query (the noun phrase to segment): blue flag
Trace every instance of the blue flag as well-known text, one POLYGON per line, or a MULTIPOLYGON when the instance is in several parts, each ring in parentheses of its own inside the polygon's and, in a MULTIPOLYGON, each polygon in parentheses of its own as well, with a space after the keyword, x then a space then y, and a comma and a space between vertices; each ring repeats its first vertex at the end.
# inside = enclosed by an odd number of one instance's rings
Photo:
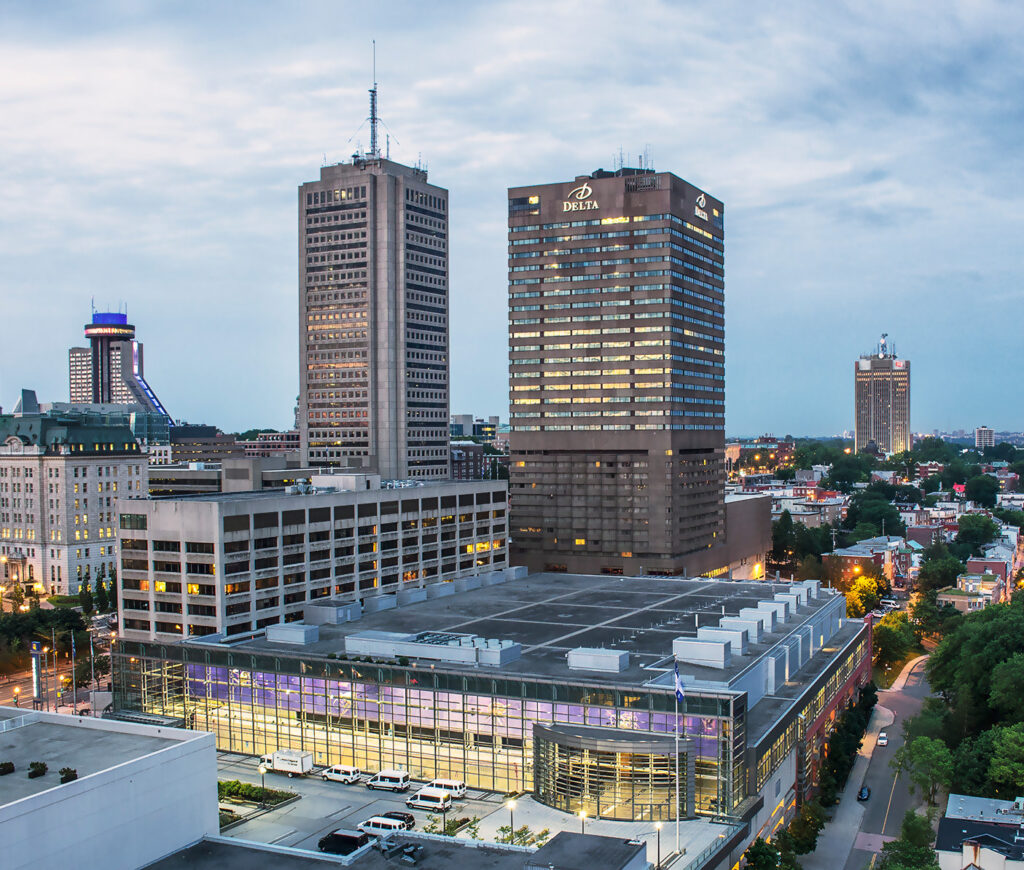
POLYGON ((674 666, 675 695, 678 702, 682 703, 684 699, 684 687, 678 669, 678 662, 676 662, 674 666))

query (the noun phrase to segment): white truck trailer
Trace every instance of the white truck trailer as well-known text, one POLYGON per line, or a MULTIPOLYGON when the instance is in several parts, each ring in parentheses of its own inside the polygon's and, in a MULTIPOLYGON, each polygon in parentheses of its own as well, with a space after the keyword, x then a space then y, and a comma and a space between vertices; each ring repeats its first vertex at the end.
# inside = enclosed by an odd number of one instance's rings
POLYGON ((311 752, 305 752, 298 750, 278 750, 270 754, 261 756, 259 763, 269 771, 285 773, 290 777, 306 775, 311 772, 313 765, 313 756, 311 752))

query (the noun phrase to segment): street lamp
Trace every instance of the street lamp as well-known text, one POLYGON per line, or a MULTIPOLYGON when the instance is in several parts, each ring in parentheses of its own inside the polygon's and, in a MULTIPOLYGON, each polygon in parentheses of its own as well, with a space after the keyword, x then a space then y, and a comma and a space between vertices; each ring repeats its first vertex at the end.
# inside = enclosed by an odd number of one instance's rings
POLYGON ((15 687, 13 691, 13 699, 16 707, 20 705, 19 701, 20 691, 20 687, 15 687))
POLYGON ((661 835, 662 823, 658 821, 655 826, 657 834, 657 861, 656 870, 661 870, 661 835))
POLYGON ((267 768, 262 762, 258 766, 258 771, 261 777, 261 788, 260 805, 262 809, 265 804, 265 775, 267 768))
POLYGON ((581 834, 585 834, 585 822, 587 814, 585 810, 581 809, 579 812, 579 816, 581 821, 581 834))
POLYGON ((510 830, 511 834, 510 839, 510 843, 513 837, 515 832, 514 823, 514 810, 516 806, 516 802, 514 799, 510 799, 507 805, 510 813, 510 830))

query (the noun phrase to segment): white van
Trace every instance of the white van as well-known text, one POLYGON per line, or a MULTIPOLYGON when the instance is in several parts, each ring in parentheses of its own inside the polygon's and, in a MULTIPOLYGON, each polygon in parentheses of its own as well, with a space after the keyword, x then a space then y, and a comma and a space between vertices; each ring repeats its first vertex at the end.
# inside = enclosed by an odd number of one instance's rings
POLYGON ((390 834, 403 832, 406 828, 404 823, 396 819, 379 816, 374 816, 358 825, 357 829, 362 832, 378 837, 390 834))
POLYGON ((422 788, 406 800, 406 805, 411 808, 425 810, 432 812, 446 812, 452 808, 452 796, 445 790, 428 786, 422 788))
POLYGON ((341 782, 351 784, 359 782, 361 777, 361 772, 359 768, 346 765, 335 765, 325 768, 321 773, 321 779, 341 782))
POLYGON ((372 790, 379 789, 401 792, 408 790, 410 783, 410 776, 407 771, 397 770, 383 770, 370 778, 366 784, 367 788, 372 790))
POLYGON ((444 790, 450 794, 454 800, 464 797, 467 787, 465 782, 459 780, 445 779, 435 779, 427 784, 427 787, 444 790))

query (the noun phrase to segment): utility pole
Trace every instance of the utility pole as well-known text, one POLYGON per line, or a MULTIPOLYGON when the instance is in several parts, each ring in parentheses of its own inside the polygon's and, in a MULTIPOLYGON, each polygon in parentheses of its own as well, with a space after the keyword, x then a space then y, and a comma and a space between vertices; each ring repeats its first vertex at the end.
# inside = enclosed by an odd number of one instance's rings
POLYGON ((72 629, 71 636, 71 677, 73 697, 73 705, 76 715, 77 713, 77 688, 75 674, 75 643, 74 632, 72 629))
POLYGON ((91 631, 89 636, 90 654, 91 681, 90 694, 90 710, 95 717, 94 701, 96 690, 95 666, 94 655, 93 633, 91 631))

